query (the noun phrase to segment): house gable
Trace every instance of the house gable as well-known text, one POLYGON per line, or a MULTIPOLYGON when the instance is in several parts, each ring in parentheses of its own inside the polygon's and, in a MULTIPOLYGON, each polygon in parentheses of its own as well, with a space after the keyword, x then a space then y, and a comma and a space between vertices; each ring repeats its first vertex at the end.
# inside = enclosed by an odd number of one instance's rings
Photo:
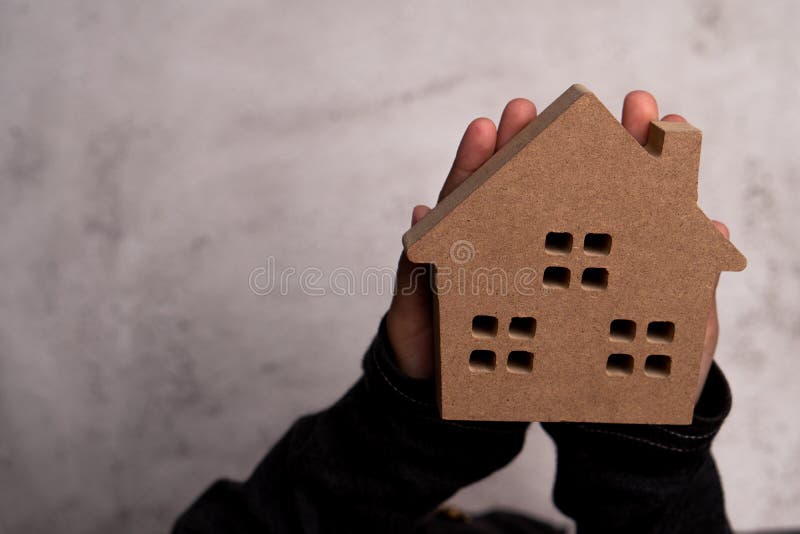
POLYGON ((403 236, 404 247, 408 251, 418 243, 426 234, 440 223, 451 212, 477 189, 548 127, 565 111, 573 104, 581 98, 592 94, 583 85, 575 84, 566 91, 534 120, 519 132, 506 144, 452 192, 440 202, 421 220, 403 236))
MULTIPOLYGON (((403 240, 409 258, 416 263, 438 263, 444 261, 452 240, 442 239, 448 232, 448 219, 454 224, 464 216, 452 217, 456 212, 474 209, 476 217, 480 215, 478 204, 472 198, 478 189, 486 187, 518 187, 525 198, 545 209, 548 199, 529 198, 535 194, 548 195, 566 205, 574 201, 580 204, 578 193, 595 195, 601 200, 613 195, 626 195, 632 204, 625 206, 626 199, 616 199, 616 209, 623 211, 640 211, 644 204, 667 206, 659 211, 683 215, 667 218, 665 224, 676 227, 676 231, 690 223, 693 240, 701 239, 703 257, 695 256, 712 270, 742 270, 746 259, 714 227, 697 206, 697 182, 701 137, 700 131, 685 123, 655 122, 651 124, 650 143, 642 148, 588 89, 575 84, 563 94, 416 225, 404 235, 403 240), (570 174, 581 179, 570 183, 565 181, 563 191, 536 182, 536 175, 555 176, 570 164, 584 165, 581 171, 570 174), (598 177, 585 170, 592 165, 604 170, 598 177), (507 178, 511 172, 519 183, 514 184, 507 178), (494 176, 494 186, 488 183, 494 176)), ((523 209, 532 204, 517 205, 505 195, 506 210, 523 209)), ((597 213, 598 218, 614 215, 597 213)), ((485 224, 494 222, 490 216, 485 224)))

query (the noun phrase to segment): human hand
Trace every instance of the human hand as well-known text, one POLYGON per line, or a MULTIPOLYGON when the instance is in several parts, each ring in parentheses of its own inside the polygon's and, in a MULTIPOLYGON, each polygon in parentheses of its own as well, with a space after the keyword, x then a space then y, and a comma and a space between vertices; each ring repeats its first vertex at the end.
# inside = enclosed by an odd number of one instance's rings
MULTIPOLYGON (((433 377, 434 353, 432 298, 430 284, 419 283, 418 268, 402 253, 398 265, 396 291, 387 316, 387 327, 389 339, 396 356, 399 369, 412 378, 424 379, 433 377)), ((536 117, 536 107, 531 101, 524 99, 514 99, 505 106, 498 128, 489 118, 479 118, 472 121, 466 129, 456 153, 455 159, 438 198, 439 202, 449 194, 524 127, 536 117)), ((651 120, 658 120, 658 107, 655 98, 645 91, 632 91, 624 99, 621 123, 640 144, 646 145, 651 120)), ((718 322, 715 298, 708 319, 697 396, 701 392, 711 365, 718 338, 718 322)), ((425 216, 431 209, 420 204, 414 208, 412 214, 412 226, 425 216)), ((681 115, 670 114, 663 117, 662 121, 687 122, 681 115)), ((723 223, 714 221, 715 226, 724 236, 729 237, 728 230, 723 223)))

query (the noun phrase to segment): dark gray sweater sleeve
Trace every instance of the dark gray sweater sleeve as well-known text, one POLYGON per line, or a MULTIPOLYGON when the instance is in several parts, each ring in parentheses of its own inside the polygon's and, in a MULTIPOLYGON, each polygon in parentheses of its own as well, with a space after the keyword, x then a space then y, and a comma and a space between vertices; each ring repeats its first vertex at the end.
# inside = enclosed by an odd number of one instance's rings
POLYGON ((709 374, 705 387, 696 407, 692 424, 685 426, 575 424, 562 423, 542 425, 557 444, 557 470, 553 501, 561 511, 576 521, 578 534, 607 532, 624 533, 727 533, 731 531, 726 516, 721 482, 710 449, 712 441, 729 411, 731 404, 730 389, 720 369, 714 364, 709 374))
MULTIPOLYGON (((510 462, 523 446, 526 424, 441 421, 435 407, 433 382, 409 379, 397 370, 383 323, 363 362, 364 374, 346 394, 328 410, 299 419, 245 482, 217 481, 176 522, 174 534, 223 532, 236 533, 408 533, 429 517, 430 512, 459 489, 486 476, 510 462)), ((558 454, 554 499, 557 506, 576 521, 579 533, 729 532, 719 477, 709 447, 731 406, 730 390, 717 365, 713 366, 690 426, 663 426, 578 424, 543 424, 556 443, 558 454)), ((496 522, 486 531, 475 521, 468 532, 504 532, 496 522)))
POLYGON ((384 320, 363 361, 363 375, 345 395, 328 410, 299 419, 244 483, 220 481, 211 486, 177 521, 173 533, 294 533, 409 532, 440 504, 461 488, 486 476, 510 462, 522 448, 527 424, 451 422, 440 420, 435 403, 433 382, 408 379, 395 365, 386 333, 384 320))

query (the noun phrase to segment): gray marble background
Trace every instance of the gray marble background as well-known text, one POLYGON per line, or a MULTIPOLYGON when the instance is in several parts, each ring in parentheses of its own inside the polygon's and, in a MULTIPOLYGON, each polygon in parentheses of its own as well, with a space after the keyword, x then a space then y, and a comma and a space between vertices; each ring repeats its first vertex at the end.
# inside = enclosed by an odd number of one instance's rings
MULTIPOLYGON (((588 85, 617 114, 626 90, 645 87, 659 97, 663 112, 680 112, 705 131, 700 203, 710 216, 725 221, 750 263, 746 272, 724 275, 718 292, 723 332, 717 356, 732 383, 736 405, 715 446, 733 523, 739 529, 800 524, 799 314, 798 162, 799 2, 667 2, 653 8, 640 2, 256 2, 0 1, 0 532, 154 532, 166 530, 175 516, 216 476, 244 477, 298 415, 333 402, 358 375, 360 358, 388 302, 387 294, 310 296, 293 283, 285 294, 256 295, 249 287, 249 274, 274 256, 276 269, 393 267, 414 204, 433 202, 464 126, 479 114, 496 118, 510 97, 529 96, 542 108, 575 81, 588 85)), ((563 521, 549 501, 555 451, 536 426, 520 459, 496 475, 456 496, 455 501, 471 508, 504 505, 563 521)))

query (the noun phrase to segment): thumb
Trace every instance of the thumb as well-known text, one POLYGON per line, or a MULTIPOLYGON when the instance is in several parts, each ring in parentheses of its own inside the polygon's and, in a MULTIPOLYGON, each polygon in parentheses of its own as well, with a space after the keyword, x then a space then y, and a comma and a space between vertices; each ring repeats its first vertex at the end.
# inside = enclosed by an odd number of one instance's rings
MULTIPOLYGON (((392 304, 393 309, 396 307, 404 309, 418 309, 420 305, 425 305, 429 300, 429 296, 427 290, 427 280, 422 280, 424 267, 412 263, 403 251, 398 264, 397 279, 397 285, 394 298, 392 304)), ((417 205, 412 212, 412 227, 420 220, 432 210, 425 205, 417 205)))
MULTIPOLYGON (((397 358, 397 364, 404 373, 415 378, 429 378, 433 373, 433 366, 431 350, 432 340, 431 292, 428 285, 429 281, 427 266, 413 264, 403 251, 398 264, 395 293, 387 317, 387 329, 390 342, 397 358)), ((412 226, 432 210, 425 206, 416 206, 412 213, 412 226)))

